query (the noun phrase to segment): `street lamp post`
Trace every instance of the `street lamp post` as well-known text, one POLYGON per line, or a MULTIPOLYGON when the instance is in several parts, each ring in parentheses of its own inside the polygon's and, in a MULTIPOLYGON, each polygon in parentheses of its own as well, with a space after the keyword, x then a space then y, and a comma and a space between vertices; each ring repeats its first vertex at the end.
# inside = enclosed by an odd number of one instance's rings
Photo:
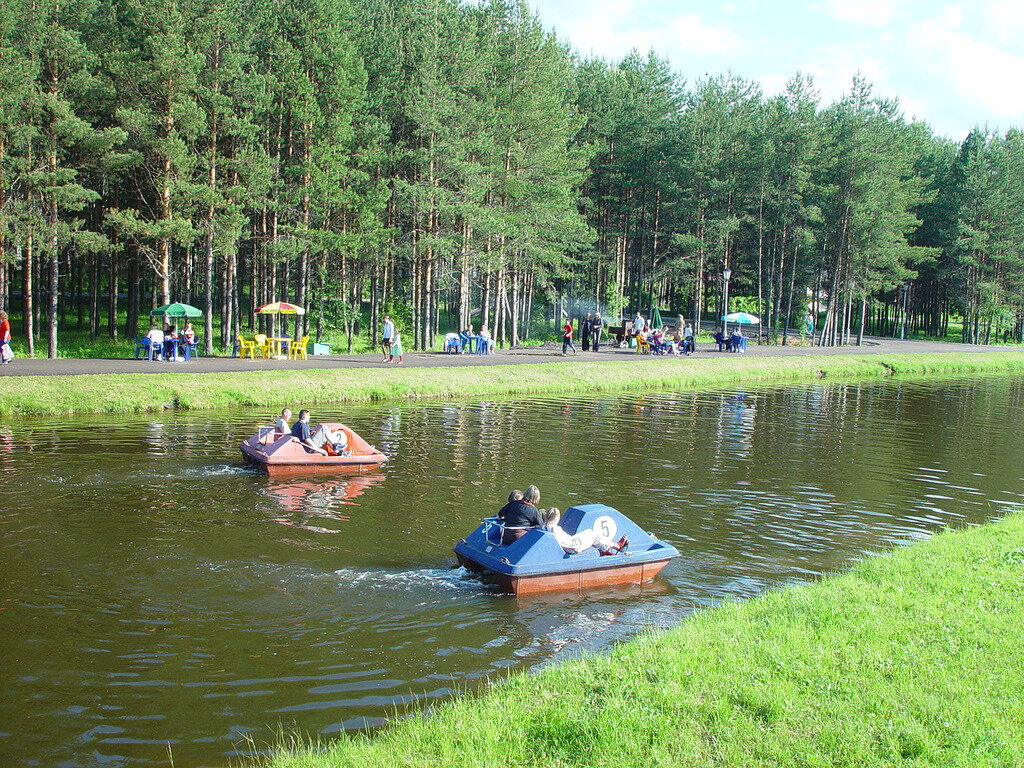
POLYGON ((907 317, 907 311, 909 287, 908 283, 904 282, 901 286, 902 296, 902 317, 900 339, 905 340, 906 339, 907 317))
POLYGON ((728 315, 729 291, 729 283, 731 276, 731 271, 729 268, 725 268, 722 273, 723 281, 723 332, 727 330, 727 326, 724 317, 728 315))

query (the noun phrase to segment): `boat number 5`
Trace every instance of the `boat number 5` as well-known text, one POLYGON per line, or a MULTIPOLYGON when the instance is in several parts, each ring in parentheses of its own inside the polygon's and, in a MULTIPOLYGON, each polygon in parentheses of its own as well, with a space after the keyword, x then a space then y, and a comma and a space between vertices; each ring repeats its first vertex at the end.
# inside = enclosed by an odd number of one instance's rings
POLYGON ((605 537, 614 540, 617 528, 614 519, 610 516, 604 515, 597 518, 594 523, 594 530, 605 537))

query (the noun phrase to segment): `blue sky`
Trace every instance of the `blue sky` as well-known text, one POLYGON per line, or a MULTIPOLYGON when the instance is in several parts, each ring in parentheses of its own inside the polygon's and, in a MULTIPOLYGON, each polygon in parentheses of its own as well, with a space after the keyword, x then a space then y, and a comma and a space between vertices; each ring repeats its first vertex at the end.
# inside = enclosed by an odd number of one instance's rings
POLYGON ((645 0, 527 0, 546 26, 582 54, 618 61, 633 48, 645 53, 652 48, 689 82, 728 71, 761 84, 766 94, 778 93, 796 71, 812 75, 826 105, 841 96, 849 87, 852 76, 859 71, 874 85, 876 93, 887 98, 897 97, 905 115, 925 120, 940 134, 960 141, 974 125, 1002 131, 1012 126, 1024 128, 1024 0, 978 0, 972 3, 912 0, 750 0, 715 2, 645 0))

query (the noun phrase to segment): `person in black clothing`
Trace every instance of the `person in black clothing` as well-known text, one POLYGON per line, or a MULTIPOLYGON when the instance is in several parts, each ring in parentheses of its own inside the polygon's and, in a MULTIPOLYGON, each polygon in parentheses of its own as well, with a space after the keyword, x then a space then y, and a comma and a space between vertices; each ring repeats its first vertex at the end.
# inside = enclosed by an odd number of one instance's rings
POLYGON ((582 344, 582 348, 584 352, 589 351, 591 342, 590 341, 592 317, 592 313, 587 313, 586 318, 581 321, 580 328, 582 344))
POLYGON ((510 501, 498 511, 497 518, 504 526, 502 544, 510 544, 522 536, 531 528, 543 526, 543 521, 540 511, 536 506, 540 499, 539 489, 531 484, 525 491, 521 500, 514 500, 515 492, 509 496, 510 501))

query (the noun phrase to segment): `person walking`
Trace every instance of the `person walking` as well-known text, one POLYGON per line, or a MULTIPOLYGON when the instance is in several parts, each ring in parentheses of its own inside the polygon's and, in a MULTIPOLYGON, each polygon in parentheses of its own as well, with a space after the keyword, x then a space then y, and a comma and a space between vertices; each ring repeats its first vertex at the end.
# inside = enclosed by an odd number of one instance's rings
POLYGON ((567 349, 571 348, 575 356, 577 351, 573 343, 573 327, 570 319, 567 319, 563 328, 563 340, 562 355, 567 356, 567 349))
POLYGON ((392 338, 395 333, 395 326, 390 317, 386 314, 383 319, 384 320, 381 339, 381 347, 383 355, 383 362, 389 362, 393 359, 391 345, 392 347, 392 338))
POLYGON ((10 346, 11 336, 11 328, 7 313, 4 311, 0 311, 0 364, 6 365, 10 363, 13 358, 13 353, 10 346))
POLYGON ((400 364, 404 362, 404 356, 400 334, 396 328, 391 339, 391 346, 390 350, 391 354, 390 360, 393 360, 396 355, 398 359, 396 363, 400 364))

